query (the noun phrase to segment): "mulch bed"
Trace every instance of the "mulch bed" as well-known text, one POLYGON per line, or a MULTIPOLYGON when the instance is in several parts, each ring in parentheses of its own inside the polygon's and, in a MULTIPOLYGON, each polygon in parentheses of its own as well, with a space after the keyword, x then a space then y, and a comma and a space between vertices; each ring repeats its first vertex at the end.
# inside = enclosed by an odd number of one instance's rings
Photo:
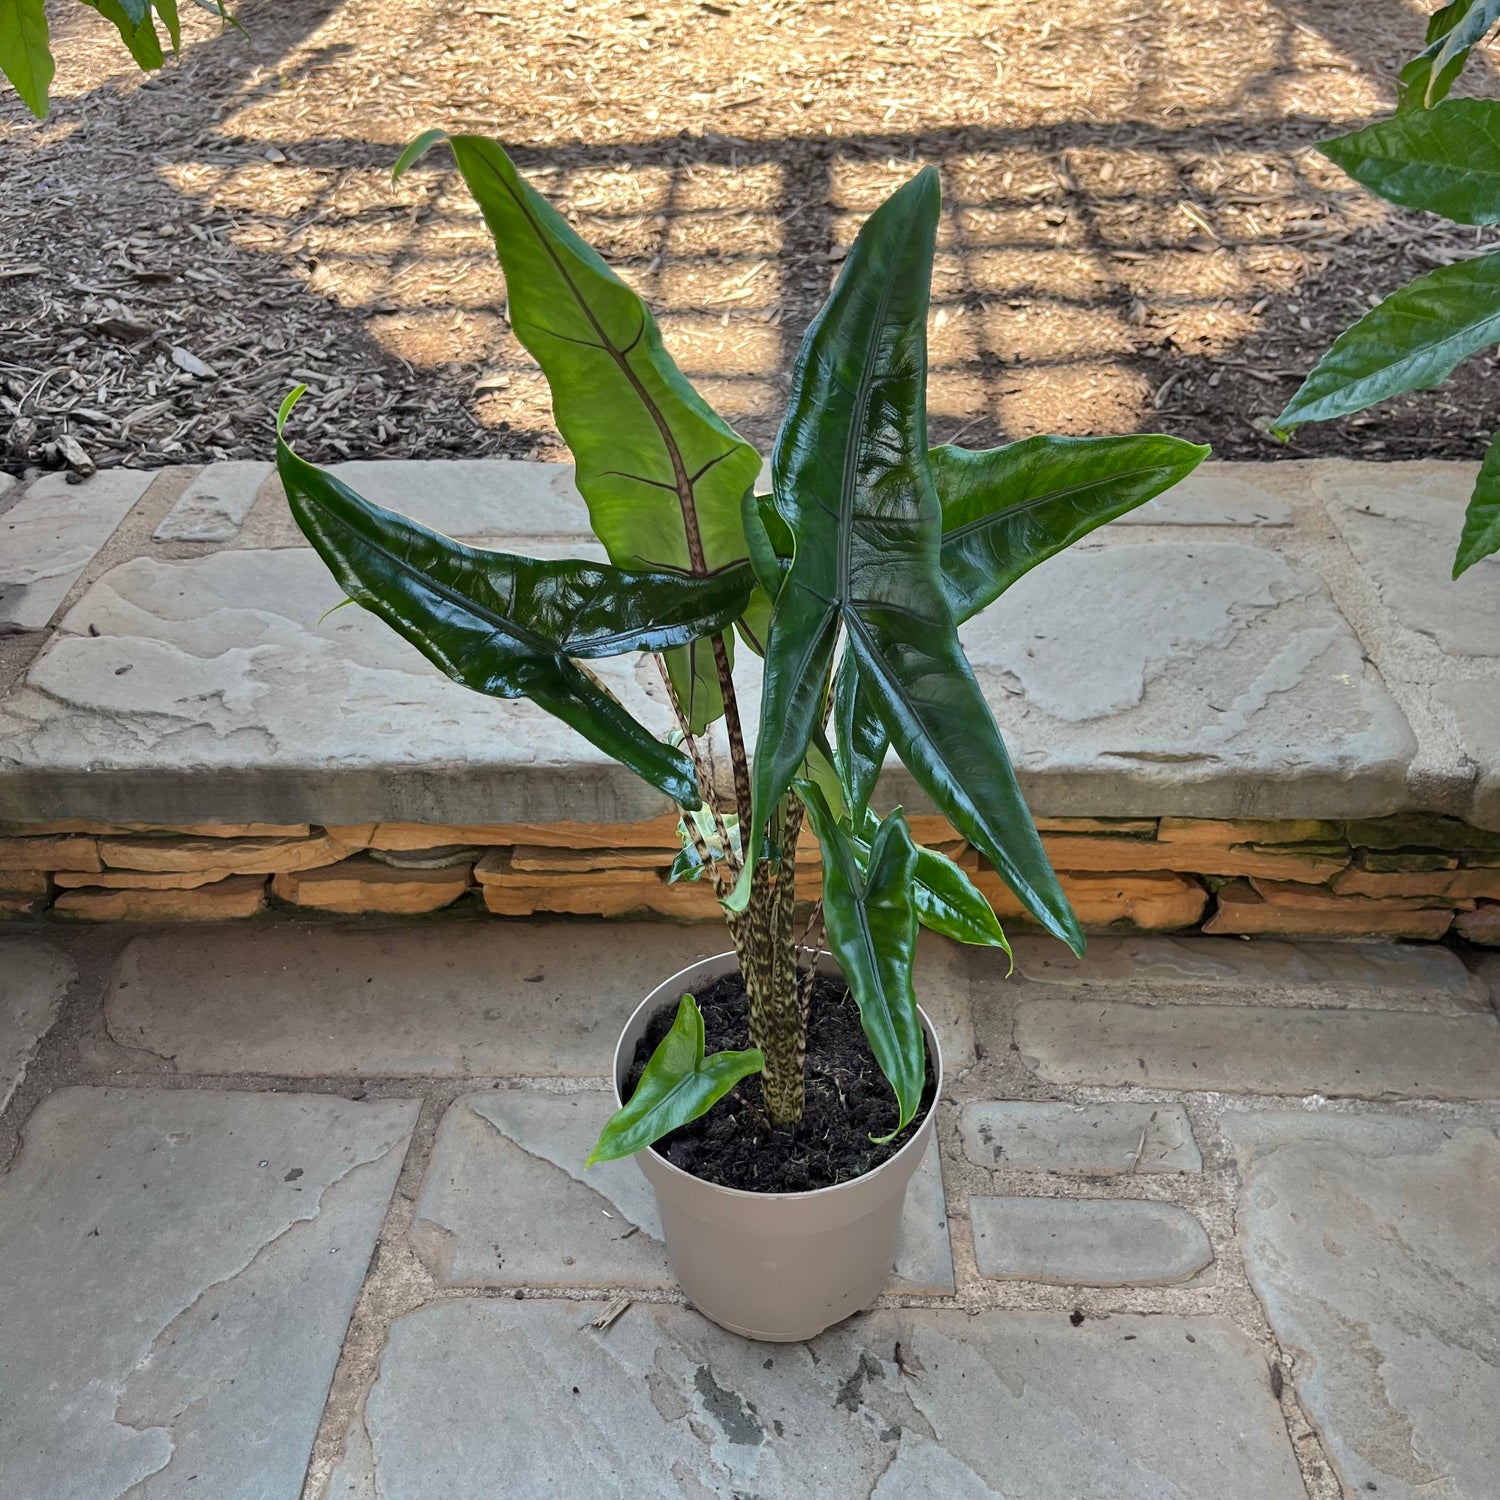
MULTIPOLYGON (((795 349, 865 211, 923 161, 942 166, 948 205, 933 299, 932 438, 980 446, 1046 430, 1075 433, 1155 429, 1213 442, 1220 457, 1476 457, 1500 416, 1494 356, 1471 360, 1449 385, 1276 445, 1263 430, 1314 358, 1360 309, 1416 273, 1500 243, 1496 230, 1457 229, 1382 206, 1308 150, 1320 136, 1388 110, 1399 60, 1420 44, 1422 17, 1403 0, 1349 6, 1332 0, 1060 0, 1055 6, 939 0, 916 6, 849 0, 587 0, 337 4, 246 0, 243 37, 195 13, 184 58, 146 82, 130 69, 108 25, 80 5, 57 10, 55 113, 38 128, 11 97, 0 102, 0 461, 6 468, 187 463, 269 454, 274 407, 294 382, 311 385, 295 433, 310 458, 562 456, 543 383, 505 325, 503 288, 481 222, 440 154, 392 186, 388 170, 402 142, 435 122, 495 134, 659 311, 669 345, 710 398, 758 444, 772 440, 795 349)), ((1480 58, 1463 87, 1494 94, 1494 67, 1480 58)))

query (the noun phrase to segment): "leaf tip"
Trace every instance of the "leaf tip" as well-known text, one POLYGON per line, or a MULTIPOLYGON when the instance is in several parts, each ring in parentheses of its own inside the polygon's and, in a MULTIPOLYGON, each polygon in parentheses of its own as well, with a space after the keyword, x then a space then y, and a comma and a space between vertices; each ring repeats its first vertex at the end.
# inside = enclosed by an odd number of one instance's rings
POLYGON ((292 411, 307 389, 307 385, 303 383, 296 386, 284 398, 279 409, 276 422, 276 433, 278 440, 282 439, 285 425, 292 411))
POLYGON ((449 139, 447 132, 440 128, 433 128, 419 134, 402 151, 392 169, 392 181, 398 181, 410 167, 438 142, 449 139))

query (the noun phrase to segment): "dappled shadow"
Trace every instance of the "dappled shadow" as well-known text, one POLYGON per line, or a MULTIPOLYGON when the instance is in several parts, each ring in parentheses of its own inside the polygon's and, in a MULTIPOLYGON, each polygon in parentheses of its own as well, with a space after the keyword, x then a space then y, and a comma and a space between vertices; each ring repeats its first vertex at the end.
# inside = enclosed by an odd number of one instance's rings
MULTIPOLYGON (((304 430, 314 455, 545 452, 555 443, 545 385, 504 324, 503 287, 479 218, 446 158, 434 154, 394 188, 385 177, 401 135, 445 119, 508 137, 518 162, 657 309, 669 347, 707 396, 763 447, 772 437, 798 344, 863 216, 921 162, 940 166, 946 199, 932 296, 930 404, 933 438, 980 445, 1044 430, 1084 433, 1152 427, 1213 441, 1225 456, 1280 454, 1262 432, 1315 354, 1360 307, 1415 272, 1474 247, 1377 204, 1306 149, 1352 109, 1376 110, 1393 90, 1392 68, 1422 24, 1399 0, 1359 11, 1319 0, 1271 0, 1256 9, 1255 32, 1217 74, 1183 64, 1204 38, 1173 11, 1144 7, 1117 67, 1099 66, 1089 92, 1012 122, 959 120, 888 129, 875 104, 839 127, 737 114, 692 130, 679 97, 662 98, 678 115, 638 131, 507 130, 507 103, 468 66, 446 80, 421 68, 435 48, 468 37, 464 14, 443 5, 411 58, 365 39, 334 4, 312 11, 264 3, 244 9, 250 36, 199 47, 179 71, 121 98, 104 84, 59 111, 59 135, 79 113, 93 138, 168 97, 173 112, 136 217, 187 225, 186 256, 170 236, 151 268, 127 245, 127 271, 84 283, 135 307, 163 294, 161 276, 189 277, 205 234, 215 250, 172 338, 228 372, 196 429, 181 434, 178 406, 124 435, 151 462, 265 449, 268 412, 293 379, 313 384, 304 430)), ((1308 430, 1299 451, 1468 454, 1500 412, 1477 385, 1381 410, 1379 439, 1357 426, 1308 430)), ((170 403, 204 402, 203 388, 161 366, 170 403)), ((1056 56, 1059 75, 1075 78, 1073 34, 1056 56)), ((52 152, 65 167, 72 141, 52 152)))

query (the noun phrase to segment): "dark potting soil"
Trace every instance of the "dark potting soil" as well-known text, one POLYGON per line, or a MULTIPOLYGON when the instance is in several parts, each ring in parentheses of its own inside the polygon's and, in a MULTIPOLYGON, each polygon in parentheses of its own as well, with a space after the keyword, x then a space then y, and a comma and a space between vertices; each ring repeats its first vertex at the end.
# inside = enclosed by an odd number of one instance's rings
MULTIPOLYGON (((805 1107, 802 1121, 790 1131, 772 1130, 765 1113, 759 1075, 741 1081, 705 1115, 659 1140, 651 1149, 682 1170, 720 1186, 767 1193, 809 1191, 857 1178, 885 1162, 905 1145, 932 1107, 936 1084, 930 1056, 921 1105, 913 1122, 890 1142, 878 1146, 869 1138, 886 1134, 898 1120, 897 1103, 864 1035, 857 1006, 844 981, 820 975, 815 982, 809 1015, 805 1107)), ((748 1004, 742 976, 735 971, 695 991, 704 1021, 707 1053, 749 1047, 748 1004)), ((660 1008, 637 1047, 626 1081, 626 1097, 632 1094, 651 1055, 671 1027, 678 1006, 676 1001, 660 1008)))

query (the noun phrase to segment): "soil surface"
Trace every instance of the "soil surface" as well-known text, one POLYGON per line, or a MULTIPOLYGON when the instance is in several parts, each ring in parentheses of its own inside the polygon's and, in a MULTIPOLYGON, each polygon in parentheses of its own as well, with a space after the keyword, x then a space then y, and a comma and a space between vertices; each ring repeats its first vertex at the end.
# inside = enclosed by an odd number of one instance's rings
MULTIPOLYGON (((865 1037, 856 1004, 845 982, 821 975, 816 979, 809 1014, 804 1118, 790 1133, 771 1129, 764 1113, 759 1077, 744 1079, 704 1116, 661 1139, 652 1149, 680 1169, 718 1185, 756 1192, 798 1192, 819 1189, 861 1176, 888 1160, 909 1141, 934 1103, 935 1083, 930 1058, 921 1106, 912 1124, 886 1144, 876 1144, 869 1138, 890 1132, 898 1118, 896 1102, 865 1037)), ((707 1053, 749 1047, 748 1004, 742 977, 736 971, 695 992, 704 1021, 707 1053)), ((652 1052, 669 1031, 678 1008, 673 1003, 658 1010, 638 1046, 627 1080, 627 1092, 633 1092, 652 1052)))
MULTIPOLYGON (((393 186, 388 173, 402 143, 432 124, 493 134, 659 312, 668 346, 709 398, 762 447, 773 437, 797 345, 865 213, 923 162, 940 165, 946 196, 932 312, 931 439, 981 446, 1042 431, 1093 433, 1155 429, 1213 442, 1220 457, 1475 456, 1500 418, 1494 355, 1471 359, 1446 386, 1276 444, 1263 431, 1317 355, 1364 308, 1414 275, 1500 243, 1500 230, 1460 229, 1386 207, 1309 149, 1320 138, 1389 111, 1399 62, 1420 46, 1428 0, 923 0, 366 0, 244 0, 241 36, 192 8, 183 58, 143 81, 100 16, 78 4, 52 6, 58 64, 52 119, 38 127, 8 91, 0 98, 0 461, 14 471, 75 460, 149 466, 269 454, 274 407, 293 382, 309 382, 296 437, 309 458, 520 455, 562 458, 545 386, 506 326, 503 288, 479 217, 440 150, 393 186)), ((1493 51, 1472 61, 1461 89, 1497 93, 1493 51)))

